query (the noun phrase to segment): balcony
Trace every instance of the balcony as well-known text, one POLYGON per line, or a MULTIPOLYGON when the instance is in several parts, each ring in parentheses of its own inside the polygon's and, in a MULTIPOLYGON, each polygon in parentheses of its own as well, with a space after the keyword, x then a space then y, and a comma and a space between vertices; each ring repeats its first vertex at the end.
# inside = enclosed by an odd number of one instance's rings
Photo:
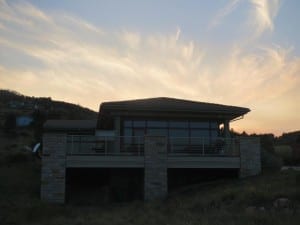
MULTIPOLYGON (((121 136, 119 137, 103 137, 80 135, 68 135, 67 140, 66 167, 81 167, 94 168, 98 167, 107 168, 144 168, 144 145, 145 137, 140 136, 128 137, 121 136)), ((232 139, 217 138, 211 139, 202 137, 196 138, 184 138, 177 137, 167 139, 167 168, 240 168, 239 145, 239 139, 230 138, 232 139)))
MULTIPOLYGON (((118 156, 144 156, 144 136, 136 136, 102 137, 82 135, 68 135, 67 140, 67 155, 81 155, 118 156)), ((239 156, 239 140, 235 138, 224 138, 216 137, 218 138, 195 137, 188 138, 184 137, 172 137, 167 140, 168 155, 171 156, 239 156)))

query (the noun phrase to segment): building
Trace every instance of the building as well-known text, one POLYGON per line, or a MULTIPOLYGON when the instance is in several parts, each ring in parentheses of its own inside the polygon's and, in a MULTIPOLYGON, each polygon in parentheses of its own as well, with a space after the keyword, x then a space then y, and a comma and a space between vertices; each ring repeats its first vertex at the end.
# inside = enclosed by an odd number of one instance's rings
POLYGON ((101 104, 97 121, 65 121, 55 120, 46 122, 44 126, 42 168, 41 198, 48 201, 63 203, 65 199, 65 188, 66 168, 144 168, 144 199, 149 200, 166 197, 168 190, 168 176, 167 172, 169 168, 225 168, 238 169, 241 177, 256 175, 261 172, 260 155, 260 143, 258 138, 230 137, 230 122, 240 119, 251 110, 247 108, 169 98, 152 98, 144 99, 114 102, 106 102, 101 104))

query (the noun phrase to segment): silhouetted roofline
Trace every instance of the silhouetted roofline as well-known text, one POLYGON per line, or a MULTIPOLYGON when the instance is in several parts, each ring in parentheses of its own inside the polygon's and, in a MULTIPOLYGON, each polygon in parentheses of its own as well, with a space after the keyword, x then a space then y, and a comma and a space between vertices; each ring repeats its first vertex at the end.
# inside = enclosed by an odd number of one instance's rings
POLYGON ((170 114, 181 115, 192 115, 202 117, 205 115, 208 116, 218 115, 218 117, 226 118, 231 120, 238 117, 242 116, 251 110, 247 108, 228 105, 217 104, 213 103, 201 102, 186 100, 173 98, 161 97, 157 98, 151 98, 120 101, 105 102, 100 105, 99 115, 112 115, 110 116, 117 115, 121 116, 124 115, 129 116, 142 115, 144 114, 145 116, 163 114, 173 116, 170 114))

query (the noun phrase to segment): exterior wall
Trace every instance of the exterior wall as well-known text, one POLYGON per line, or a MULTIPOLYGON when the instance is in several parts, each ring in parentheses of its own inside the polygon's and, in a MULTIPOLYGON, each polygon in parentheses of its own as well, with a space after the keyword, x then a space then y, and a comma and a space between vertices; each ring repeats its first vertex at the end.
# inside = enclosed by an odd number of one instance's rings
POLYGON ((66 134, 58 133, 45 133, 43 137, 43 154, 42 159, 41 182, 41 199, 49 202, 60 203, 65 203, 65 181, 66 171, 65 167, 66 161, 66 145, 67 143, 66 134))
POLYGON ((247 137, 244 137, 240 138, 240 159, 241 163, 240 168, 240 178, 257 175, 261 173, 261 157, 260 140, 259 138, 247 137))
POLYGON ((167 197, 168 190, 167 177, 167 141, 165 137, 159 136, 145 136, 145 155, 144 160, 145 158, 144 175, 144 199, 149 200, 162 199, 167 197))

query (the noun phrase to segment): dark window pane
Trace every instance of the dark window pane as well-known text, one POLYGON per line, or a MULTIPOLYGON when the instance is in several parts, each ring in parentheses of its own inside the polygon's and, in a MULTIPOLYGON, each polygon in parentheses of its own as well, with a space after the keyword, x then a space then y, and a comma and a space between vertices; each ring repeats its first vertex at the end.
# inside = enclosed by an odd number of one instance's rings
POLYGON ((150 135, 157 136, 155 135, 160 136, 167 136, 168 134, 167 129, 161 128, 151 129, 153 128, 148 128, 147 131, 147 135, 150 135))
POLYGON ((132 132, 132 128, 125 128, 123 133, 123 137, 124 136, 130 137, 133 136, 132 132))
POLYGON ((202 143, 206 144, 209 143, 209 138, 210 140, 209 134, 209 130, 196 129, 192 129, 194 130, 191 130, 191 143, 196 144, 202 143))
POLYGON ((196 129, 192 129, 191 132, 191 137, 209 137, 209 130, 196 129))
POLYGON ((172 128, 174 129, 170 129, 169 132, 169 137, 189 137, 189 130, 187 129, 178 129, 172 128))
POLYGON ((212 129, 211 132, 211 137, 214 138, 218 137, 218 130, 216 129, 212 129))
POLYGON ((145 127, 145 123, 146 125, 145 121, 133 121, 133 127, 145 127))
POLYGON ((190 122, 190 127, 193 128, 207 128, 208 130, 209 126, 209 122, 190 122))
POLYGON ((124 136, 124 138, 123 136, 121 140, 123 140, 123 143, 126 144, 131 144, 133 140, 131 136, 124 136))
POLYGON ((167 126, 167 121, 147 121, 147 127, 151 127, 156 128, 154 127, 160 128, 160 127, 162 128, 166 128, 167 126))
POLYGON ((217 122, 211 122, 211 129, 218 129, 218 126, 217 122))
POLYGON ((186 121, 170 121, 169 123, 169 127, 172 128, 188 128, 188 122, 186 121))
POLYGON ((133 136, 144 136, 145 134, 145 130, 140 128, 134 128, 133 131, 133 136))
POLYGON ((124 123, 124 127, 132 127, 132 121, 130 120, 125 120, 124 123))

